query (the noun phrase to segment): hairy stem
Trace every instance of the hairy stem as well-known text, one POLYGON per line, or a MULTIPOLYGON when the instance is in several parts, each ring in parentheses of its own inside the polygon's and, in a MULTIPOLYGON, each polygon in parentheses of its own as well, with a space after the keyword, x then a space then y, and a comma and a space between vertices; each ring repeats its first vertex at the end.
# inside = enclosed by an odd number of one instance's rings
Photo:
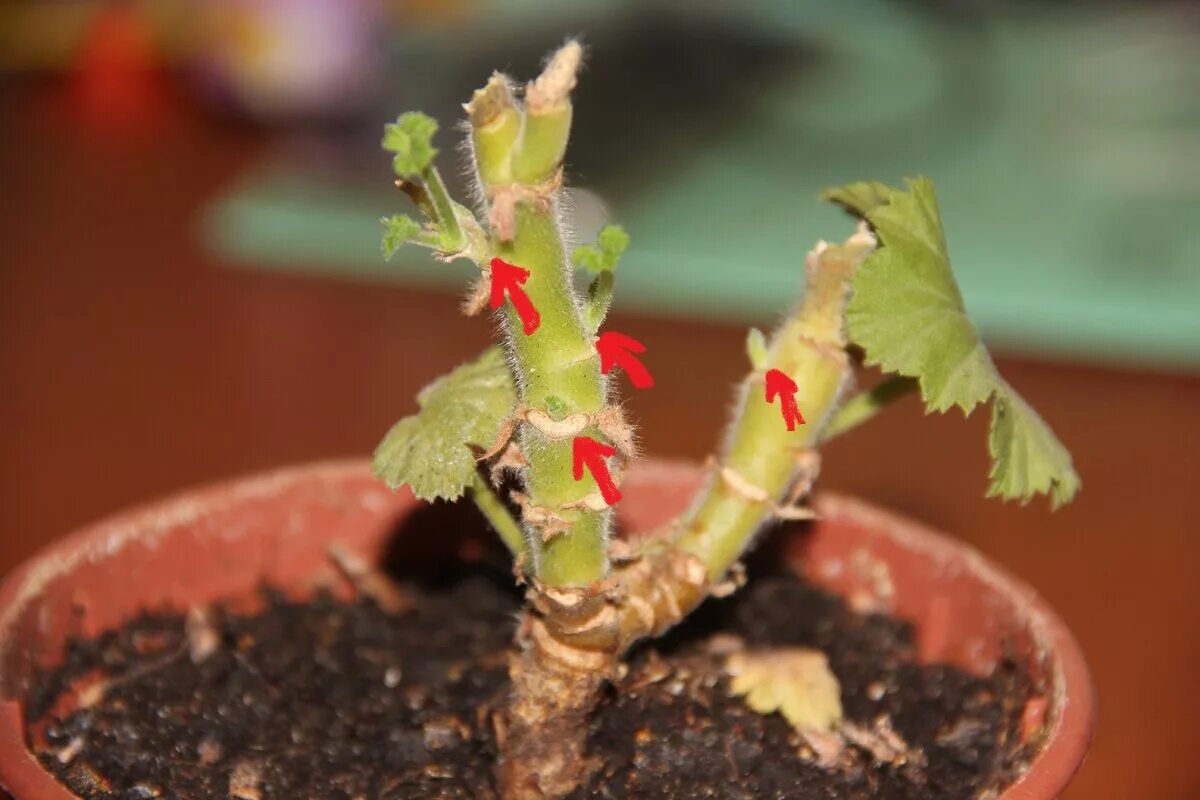
POLYGON ((764 362, 746 376, 740 389, 735 415, 727 428, 725 446, 709 473, 706 486, 678 532, 676 545, 705 563, 710 581, 719 581, 749 546, 756 531, 772 514, 786 513, 787 492, 798 482, 805 493, 819 465, 814 449, 851 376, 851 364, 845 352, 844 315, 848 278, 874 246, 874 238, 864 229, 842 245, 820 245, 809 254, 806 264, 807 282, 803 302, 770 338, 764 362), (780 369, 798 385, 796 401, 807 423, 787 431, 778 407, 765 401, 764 376, 769 369, 780 369))
POLYGON ((540 316, 540 328, 528 336, 514 307, 507 303, 500 317, 516 373, 522 417, 517 431, 525 461, 523 505, 532 576, 549 586, 587 586, 604 579, 608 570, 606 543, 610 512, 599 498, 598 488, 590 472, 577 482, 572 475, 575 436, 605 440, 596 423, 607 402, 606 385, 574 283, 573 268, 566 256, 558 216, 559 173, 569 134, 571 110, 569 94, 579 62, 580 46, 571 41, 553 56, 544 73, 527 90, 528 107, 521 113, 503 76, 495 76, 468 103, 477 173, 490 202, 491 254, 530 272, 523 288, 540 316))
POLYGON ((509 668, 512 686, 507 706, 496 718, 500 747, 499 778, 504 798, 559 798, 574 789, 595 767, 585 756, 586 720, 619 658, 619 628, 611 624, 605 580, 610 574, 607 538, 611 513, 590 470, 574 479, 575 437, 586 436, 603 443, 609 439, 602 429, 612 430, 606 383, 564 245, 558 208, 563 158, 571 127, 571 95, 582 49, 570 41, 553 55, 541 76, 526 88, 524 110, 518 106, 507 78, 495 74, 467 106, 476 173, 488 204, 489 254, 529 272, 521 288, 537 311, 540 325, 529 335, 514 303, 506 303, 499 317, 517 382, 516 432, 522 457, 524 570, 530 581, 531 606, 523 616, 509 668))
MULTIPOLYGON (((502 258, 531 271, 524 288, 541 315, 541 325, 534 335, 525 336, 520 318, 511 306, 504 310, 504 325, 518 375, 520 403, 557 421, 581 414, 592 420, 605 408, 605 384, 591 340, 584 326, 552 208, 544 211, 522 202, 516 208, 516 234, 511 242, 493 242, 494 251, 502 258)), ((540 581, 553 586, 585 586, 603 578, 607 571, 605 544, 609 509, 594 510, 581 504, 599 491, 589 472, 578 482, 572 476, 573 436, 587 435, 598 440, 604 439, 591 423, 576 433, 560 436, 525 420, 518 430, 526 463, 525 484, 528 506, 554 515, 546 524, 535 514, 527 514, 527 522, 533 529, 533 573, 540 581)))

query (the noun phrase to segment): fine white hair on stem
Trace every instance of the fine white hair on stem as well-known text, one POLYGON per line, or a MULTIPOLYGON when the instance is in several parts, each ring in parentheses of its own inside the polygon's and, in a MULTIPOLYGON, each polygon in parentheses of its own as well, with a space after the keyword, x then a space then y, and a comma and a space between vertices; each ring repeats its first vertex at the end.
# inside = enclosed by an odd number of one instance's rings
POLYGON ((470 195, 469 202, 478 219, 486 222, 489 205, 477 162, 474 143, 469 122, 464 121, 458 126, 463 135, 458 144, 459 154, 459 166, 460 174, 464 179, 470 195))

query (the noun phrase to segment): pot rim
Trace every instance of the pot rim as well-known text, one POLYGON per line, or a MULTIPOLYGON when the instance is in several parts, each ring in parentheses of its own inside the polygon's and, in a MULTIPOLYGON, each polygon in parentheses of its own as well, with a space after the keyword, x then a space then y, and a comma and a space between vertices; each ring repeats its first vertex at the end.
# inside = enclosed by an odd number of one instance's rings
MULTIPOLYGON (((944 535, 925 525, 850 496, 819 491, 815 504, 822 515, 843 517, 898 542, 906 549, 940 561, 959 558, 965 570, 1007 598, 1026 620, 1034 640, 1051 656, 1055 716, 1045 736, 1045 743, 1025 772, 1000 795, 1000 800, 1045 800, 1062 792, 1082 764, 1091 741, 1095 722, 1095 692, 1082 650, 1062 619, 1031 586, 992 562, 973 546, 944 535)), ((251 498, 270 496, 300 481, 324 480, 333 482, 368 472, 367 462, 359 457, 315 462, 245 475, 184 490, 99 520, 45 546, 6 575, 0 585, 0 662, 2 666, 21 611, 48 583, 87 561, 111 558, 132 542, 154 542, 178 525, 251 498)), ((19 800, 67 800, 77 797, 46 771, 25 746, 23 721, 18 699, 6 695, 4 676, 0 673, 0 787, 5 787, 19 800)), ((699 465, 684 460, 648 459, 635 465, 630 473, 657 474, 660 480, 696 476, 699 465)))

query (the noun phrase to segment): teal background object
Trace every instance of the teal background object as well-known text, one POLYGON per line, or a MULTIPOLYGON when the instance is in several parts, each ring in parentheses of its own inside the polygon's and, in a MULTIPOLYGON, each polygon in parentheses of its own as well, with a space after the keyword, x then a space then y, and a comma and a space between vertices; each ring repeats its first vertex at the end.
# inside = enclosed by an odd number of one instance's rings
MULTIPOLYGON (((629 229, 633 242, 621 265, 615 308, 760 323, 781 313, 800 285, 802 256, 816 239, 839 239, 853 229, 849 217, 816 199, 822 187, 866 178, 898 183, 905 175, 926 174, 936 181, 952 257, 969 309, 991 343, 1031 353, 1129 364, 1200 368, 1200 46, 1160 8, 1023 8, 965 25, 894 4, 864 1, 833 3, 746 3, 706 12, 718 26, 723 19, 808 44, 821 56, 744 89, 750 100, 718 133, 695 137, 682 127, 668 140, 643 138, 640 120, 632 120, 616 148, 669 150, 669 166, 608 194, 611 217, 629 229)), ((458 288, 472 275, 469 266, 437 263, 414 249, 385 264, 379 251, 379 217, 407 208, 404 198, 389 185, 387 158, 379 152, 373 178, 312 169, 294 159, 278 159, 249 174, 211 209, 206 230, 214 247, 239 264, 458 288)), ((581 194, 577 228, 585 240, 605 221, 600 202, 581 194)), ((434 35, 410 47, 434 55, 446 45, 434 35)), ((598 26, 617 4, 590 3, 598 26)), ((598 45, 584 83, 606 67, 598 45)), ((448 132, 442 132, 443 159, 451 158, 448 132)), ((587 109, 581 105, 576 124, 588 126, 587 109)), ((589 187, 587 175, 570 178, 575 186, 589 187)))

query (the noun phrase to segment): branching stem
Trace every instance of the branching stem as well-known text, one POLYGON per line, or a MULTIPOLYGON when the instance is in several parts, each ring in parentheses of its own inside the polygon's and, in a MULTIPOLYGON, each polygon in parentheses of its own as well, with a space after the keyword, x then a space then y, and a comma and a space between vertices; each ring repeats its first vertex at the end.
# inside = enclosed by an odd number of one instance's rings
POLYGON ((843 317, 848 291, 847 282, 856 267, 874 247, 874 238, 864 229, 842 245, 821 245, 809 254, 806 264, 807 284, 804 301, 770 338, 763 365, 752 370, 743 381, 735 414, 727 429, 725 447, 709 472, 707 485, 677 534, 676 546, 700 559, 707 568, 710 581, 718 582, 751 544, 754 535, 784 500, 795 482, 814 479, 817 465, 814 451, 852 373, 846 352, 843 317), (780 369, 798 385, 797 404, 807 423, 790 432, 784 427, 778 407, 765 401, 764 374, 768 369, 780 369))
POLYGON ((897 375, 889 378, 870 390, 859 393, 847 401, 833 414, 823 432, 821 442, 827 442, 869 421, 892 403, 916 391, 919 386, 914 379, 897 375))

